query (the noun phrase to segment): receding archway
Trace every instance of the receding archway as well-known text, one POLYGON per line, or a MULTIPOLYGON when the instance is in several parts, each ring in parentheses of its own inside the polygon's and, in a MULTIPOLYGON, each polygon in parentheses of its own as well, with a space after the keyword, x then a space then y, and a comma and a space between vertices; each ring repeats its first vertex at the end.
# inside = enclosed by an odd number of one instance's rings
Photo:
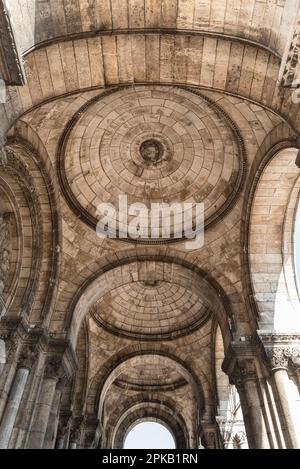
POLYGON ((174 438, 170 430, 162 423, 154 421, 148 419, 142 422, 138 422, 130 429, 125 437, 123 449, 175 449, 175 443, 174 438))
POLYGON ((299 330, 300 326, 299 307, 299 297, 296 279, 294 235, 295 231, 295 223, 300 189, 299 170, 294 163, 298 150, 291 147, 277 152, 263 165, 256 185, 252 204, 249 231, 249 250, 250 272, 254 296, 257 306, 259 327, 264 330, 272 330, 289 332, 299 330))

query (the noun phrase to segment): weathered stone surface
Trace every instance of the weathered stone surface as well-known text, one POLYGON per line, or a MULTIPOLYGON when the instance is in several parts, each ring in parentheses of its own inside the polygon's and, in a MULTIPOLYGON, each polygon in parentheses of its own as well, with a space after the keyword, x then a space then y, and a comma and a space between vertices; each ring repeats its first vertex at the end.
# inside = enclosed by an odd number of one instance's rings
MULTIPOLYGON (((296 404, 299 397, 299 296, 294 257, 294 229, 300 189, 299 170, 295 164, 299 149, 300 110, 289 84, 298 74, 298 2, 291 0, 206 1, 182 0, 89 0, 18 0, 7 3, 12 27, 12 44, 20 44, 28 84, 21 87, 7 86, 5 99, 0 104, 0 435, 0 448, 122 448, 128 430, 140 420, 160 421, 172 430, 178 448, 299 448, 296 404), (96 233, 97 208, 101 201, 118 205, 119 194, 126 194, 129 203, 169 203, 205 203, 205 245, 187 250, 177 219, 172 218, 169 240, 159 230, 153 240, 99 238, 96 233), (284 80, 278 81, 281 57, 284 80), (290 34, 296 24, 292 46, 290 34)), ((0 39, 0 72, 9 84, 17 69, 16 50, 7 51, 7 27, 0 39)), ((136 231, 148 226, 145 212, 136 231)))

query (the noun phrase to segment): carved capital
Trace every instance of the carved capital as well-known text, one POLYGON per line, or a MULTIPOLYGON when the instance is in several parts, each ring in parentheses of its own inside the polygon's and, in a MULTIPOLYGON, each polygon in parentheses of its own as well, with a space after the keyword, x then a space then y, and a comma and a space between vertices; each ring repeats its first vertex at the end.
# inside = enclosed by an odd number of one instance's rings
POLYGON ((57 433, 57 439, 64 439, 69 431, 70 423, 70 419, 71 415, 69 414, 60 415, 57 433))
POLYGON ((83 424, 84 426, 84 447, 87 448, 94 448, 97 444, 97 438, 99 438, 99 435, 97 435, 97 430, 99 427, 99 420, 93 416, 86 416, 86 417, 83 424))
POLYGON ((233 385, 234 383, 237 388, 238 388, 243 385, 246 381, 253 380, 255 380, 257 376, 256 371, 255 362, 253 358, 245 358, 241 359, 237 359, 236 362, 235 366, 232 373, 230 375, 230 379, 233 385))
POLYGON ((36 362, 38 357, 38 353, 35 346, 31 345, 25 345, 22 349, 18 359, 18 367, 20 368, 24 368, 31 369, 34 365, 36 362))
POLYGON ((267 364, 272 371, 283 369, 285 370, 299 368, 300 364, 300 334, 275 333, 259 332, 259 335, 263 344, 267 360, 267 364))
POLYGON ((60 356, 52 356, 47 358, 45 366, 45 371, 44 376, 49 379, 54 379, 58 380, 63 379, 65 378, 65 374, 62 365, 62 357, 60 356))
POLYGON ((203 440, 204 446, 210 449, 216 449, 216 437, 215 432, 211 431, 207 431, 209 432, 204 432, 203 436, 203 440))
POLYGON ((77 421, 79 422, 74 422, 72 426, 71 425, 70 439, 70 443, 75 443, 78 445, 80 441, 82 433, 82 421, 77 421))
POLYGON ((272 371, 277 371, 275 370, 283 369, 287 370, 291 367, 295 367, 298 368, 300 364, 299 362, 300 358, 300 347, 294 347, 285 346, 281 347, 268 348, 266 351, 272 371))
POLYGON ((7 362, 11 362, 15 356, 18 348, 18 340, 15 336, 11 336, 11 337, 3 340, 5 340, 6 352, 6 360, 7 362))
POLYGON ((279 77, 280 81, 280 85, 284 87, 293 87, 298 84, 293 82, 298 78, 299 63, 300 49, 300 17, 298 16, 296 23, 294 27, 293 36, 289 45, 288 51, 284 55, 282 63, 279 77))

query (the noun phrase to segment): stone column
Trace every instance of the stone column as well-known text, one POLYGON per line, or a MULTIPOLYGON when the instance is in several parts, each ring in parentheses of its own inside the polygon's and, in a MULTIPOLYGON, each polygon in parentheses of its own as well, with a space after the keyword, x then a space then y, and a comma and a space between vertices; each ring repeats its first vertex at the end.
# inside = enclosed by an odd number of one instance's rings
POLYGON ((72 424, 71 427, 69 442, 69 448, 71 449, 75 449, 79 448, 80 444, 82 429, 82 427, 83 417, 79 417, 74 419, 72 424))
POLYGON ((47 428, 43 448, 46 449, 53 449, 55 445, 57 433, 58 426, 59 412, 61 400, 62 390, 64 385, 65 379, 60 379, 56 386, 54 397, 51 409, 47 428))
POLYGON ((83 430, 82 431, 82 447, 88 449, 90 449, 98 447, 101 436, 101 429, 99 425, 99 421, 98 418, 91 416, 86 416, 86 417, 82 425, 83 430))
POLYGON ((6 362, 3 367, 2 372, 0 376, 0 421, 1 421, 11 387, 15 374, 17 363, 18 350, 19 346, 18 343, 18 339, 13 335, 8 335, 7 337, 4 333, 5 348, 6 358, 6 362))
POLYGON ((26 347, 21 353, 17 369, 11 388, 1 422, 0 429, 0 449, 4 449, 8 447, 9 442, 14 426, 16 418, 29 374, 30 369, 36 357, 34 349, 30 347, 26 347))
POLYGON ((4 368, 5 362, 6 364, 6 349, 4 339, 3 341, 0 337, 0 375, 1 375, 4 368))
POLYGON ((46 432, 50 414, 54 399, 57 382, 59 378, 59 374, 61 370, 61 357, 52 357, 47 360, 42 385, 40 391, 38 400, 28 442, 27 448, 38 449, 43 447, 46 432))
POLYGON ((295 347, 293 348, 286 346, 281 347, 276 346, 267 348, 267 355, 270 361, 270 366, 272 370, 278 398, 284 420, 282 423, 282 428, 286 441, 287 448, 300 449, 300 425, 299 421, 300 417, 300 409, 296 407, 296 401, 292 388, 293 384, 289 376, 289 367, 292 366, 293 359, 297 360, 300 356, 300 348, 295 347))
POLYGON ((250 358, 246 358, 244 359, 238 359, 231 378, 239 393, 245 422, 245 426, 249 444, 251 449, 270 449, 271 447, 266 426, 263 404, 260 399, 258 384, 258 379, 254 359, 250 358))
POLYGON ((70 421, 71 413, 67 412, 69 413, 60 414, 58 424, 57 434, 56 439, 55 448, 58 449, 64 449, 68 448, 69 444, 70 425, 70 421))

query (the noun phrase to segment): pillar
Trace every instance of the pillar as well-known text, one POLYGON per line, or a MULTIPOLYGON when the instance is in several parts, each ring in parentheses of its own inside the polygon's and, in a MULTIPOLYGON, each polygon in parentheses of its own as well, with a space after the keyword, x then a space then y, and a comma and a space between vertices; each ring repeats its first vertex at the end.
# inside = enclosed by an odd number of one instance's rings
POLYGON ((42 383, 36 407, 28 441, 27 448, 38 449, 43 447, 51 410, 55 395, 56 386, 58 381, 61 368, 61 358, 49 358, 46 364, 42 383))
POLYGON ((14 426, 20 404, 25 388, 30 370, 36 357, 35 349, 30 346, 26 346, 20 354, 18 366, 15 374, 1 421, 0 430, 0 449, 4 449, 8 447, 9 442, 14 426))
POLYGON ((6 362, 6 351, 5 344, 4 340, 0 339, 0 375, 1 375, 4 368, 4 366, 6 362))
POLYGON ((268 430, 266 423, 264 404, 259 393, 259 383, 254 358, 246 358, 236 360, 234 371, 231 376, 231 379, 236 386, 239 393, 240 399, 249 446, 252 449, 270 449, 271 445, 268 434, 268 430))
POLYGON ((18 339, 14 335, 10 335, 9 337, 5 339, 5 347, 6 361, 2 368, 2 372, 0 376, 0 421, 1 421, 11 387, 15 374, 16 370, 18 353, 19 348, 18 343, 18 339))
POLYGON ((58 426, 59 413, 63 384, 63 380, 59 380, 56 386, 54 397, 51 409, 47 428, 43 448, 46 449, 53 449, 55 445, 58 426))
POLYGON ((58 426, 56 438, 55 448, 58 449, 64 449, 68 448, 69 444, 70 426, 70 422, 71 414, 72 413, 68 412, 59 415, 58 426))
POLYGON ((0 449, 4 449, 7 448, 11 435, 19 407, 25 387, 29 373, 29 370, 25 368, 19 368, 16 373, 8 400, 1 423, 0 430, 0 449))
POLYGON ((284 436, 286 440, 286 448, 300 449, 300 414, 299 409, 296 408, 296 400, 298 396, 295 396, 296 386, 293 390, 293 383, 289 376, 289 370, 293 365, 293 358, 300 356, 300 348, 282 347, 275 346, 272 348, 267 348, 267 354, 270 361, 270 365, 273 375, 274 383, 283 420, 281 424, 284 436))

